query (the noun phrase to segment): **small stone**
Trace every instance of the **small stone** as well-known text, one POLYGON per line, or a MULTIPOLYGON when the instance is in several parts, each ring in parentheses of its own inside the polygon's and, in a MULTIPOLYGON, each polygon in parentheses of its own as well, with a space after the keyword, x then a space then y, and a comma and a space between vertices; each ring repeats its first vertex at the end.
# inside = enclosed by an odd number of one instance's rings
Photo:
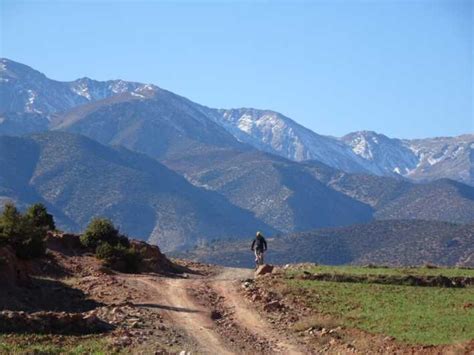
POLYGON ((211 313, 211 319, 216 320, 221 319, 222 317, 222 313, 217 310, 212 310, 211 313))

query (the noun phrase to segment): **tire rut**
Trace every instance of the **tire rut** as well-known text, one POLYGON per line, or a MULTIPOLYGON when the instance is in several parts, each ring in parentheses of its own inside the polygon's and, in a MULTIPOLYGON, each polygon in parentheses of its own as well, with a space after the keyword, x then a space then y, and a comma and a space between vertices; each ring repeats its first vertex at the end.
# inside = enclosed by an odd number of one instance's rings
MULTIPOLYGON (((192 294, 192 290, 204 289, 207 294, 213 292, 221 296, 226 307, 232 310, 234 325, 265 340, 269 345, 269 352, 273 353, 296 354, 303 354, 299 347, 277 331, 246 302, 238 291, 237 280, 248 278, 253 278, 253 270, 249 269, 227 268, 222 268, 218 274, 212 277, 183 279, 179 278, 170 278, 147 275, 124 278, 143 285, 148 291, 148 297, 153 300, 154 306, 167 316, 173 326, 183 331, 188 336, 188 341, 184 346, 186 351, 208 354, 228 354, 243 353, 235 349, 235 344, 228 343, 224 336, 219 335, 216 323, 211 318, 211 306, 200 303, 192 294)), ((253 344, 246 344, 245 348, 252 348, 253 344)), ((241 343, 245 343, 245 339, 240 339, 241 343)))
POLYGON ((187 289, 197 285, 200 280, 177 279, 165 279, 158 282, 151 279, 140 278, 139 281, 154 289, 161 296, 160 303, 166 313, 175 325, 186 333, 195 340, 197 349, 185 349, 189 351, 196 350, 201 353, 212 354, 233 354, 227 348, 214 329, 214 325, 210 317, 210 312, 195 302, 188 294, 187 289))

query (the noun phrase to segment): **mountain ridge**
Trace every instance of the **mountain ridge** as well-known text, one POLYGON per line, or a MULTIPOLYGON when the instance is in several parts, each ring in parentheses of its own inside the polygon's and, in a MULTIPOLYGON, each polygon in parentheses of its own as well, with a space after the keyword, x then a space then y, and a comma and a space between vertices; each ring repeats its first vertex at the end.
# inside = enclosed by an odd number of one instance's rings
MULTIPOLYGON (((145 84, 120 80, 98 81, 88 78, 82 78, 67 83, 49 79, 43 74, 25 65, 3 58, 0 61, 0 134, 13 134, 17 135, 50 129, 61 125, 62 119, 56 116, 74 108, 112 98, 118 95, 128 95, 129 99, 133 97, 138 101, 152 99, 158 93, 172 101, 175 114, 196 118, 205 119, 207 123, 213 122, 223 128, 237 141, 253 147, 297 161, 318 160, 330 166, 352 173, 369 173, 385 176, 402 176, 415 181, 428 181, 448 177, 474 186, 474 134, 465 134, 457 137, 420 139, 414 140, 391 138, 372 131, 364 131, 352 132, 341 138, 321 135, 310 130, 276 111, 247 108, 233 109, 215 109, 203 106, 151 84, 145 84), (16 116, 11 112, 17 112, 16 116)), ((163 111, 152 113, 154 117, 160 117, 168 113, 163 111)))
MULTIPOLYGON (((418 220, 391 220, 387 221, 373 221, 369 223, 342 227, 318 229, 304 232, 284 235, 277 238, 267 238, 270 246, 265 259, 271 263, 281 264, 294 263, 314 263, 332 265, 354 264, 359 265, 377 265, 400 266, 432 264, 465 267, 474 267, 473 251, 474 233, 474 224, 458 224, 418 220)), ((218 251, 210 245, 203 245, 185 253, 174 253, 175 256, 202 262, 211 263, 218 261, 221 265, 236 267, 248 267, 252 266, 252 260, 246 257, 251 240, 224 241, 218 251)))
POLYGON ((148 156, 119 147, 105 146, 86 137, 64 132, 46 132, 25 137, 0 136, 0 194, 2 200, 9 199, 19 203, 20 207, 31 202, 42 201, 53 211, 62 211, 57 217, 59 226, 75 231, 81 231, 93 216, 102 215, 110 218, 120 226, 123 232, 160 245, 165 251, 194 245, 205 239, 228 235, 234 237, 252 234, 255 229, 264 229, 273 234, 275 230, 257 219, 249 212, 231 204, 222 195, 202 189, 190 184, 181 176, 148 156))

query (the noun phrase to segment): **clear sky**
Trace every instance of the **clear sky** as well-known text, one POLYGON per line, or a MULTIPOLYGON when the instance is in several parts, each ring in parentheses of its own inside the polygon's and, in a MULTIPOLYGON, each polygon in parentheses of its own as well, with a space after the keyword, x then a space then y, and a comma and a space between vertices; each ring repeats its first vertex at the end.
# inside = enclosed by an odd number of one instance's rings
POLYGON ((152 83, 210 107, 251 107, 277 110, 319 133, 339 136, 355 130, 373 130, 392 136, 406 138, 451 135, 474 132, 473 93, 473 1, 468 0, 370 1, 257 1, 170 2, 147 1, 19 1, 1 0, 1 56, 27 64, 56 80, 70 80, 85 76, 102 80, 117 78, 152 83))

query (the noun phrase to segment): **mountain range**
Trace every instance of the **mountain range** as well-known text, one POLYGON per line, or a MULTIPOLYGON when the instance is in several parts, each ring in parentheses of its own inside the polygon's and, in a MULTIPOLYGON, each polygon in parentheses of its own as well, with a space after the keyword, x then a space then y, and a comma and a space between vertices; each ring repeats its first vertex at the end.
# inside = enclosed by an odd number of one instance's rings
POLYGON ((25 65, 6 59, 0 59, 0 200, 13 199, 20 205, 42 200, 58 217, 60 227, 75 231, 83 229, 93 215, 103 215, 111 218, 125 232, 160 245, 163 250, 180 250, 221 238, 240 239, 260 229, 271 236, 330 227, 346 226, 378 220, 426 220, 460 223, 474 223, 474 135, 414 140, 393 139, 370 131, 355 132, 339 138, 317 134, 277 112, 253 109, 214 109, 201 105, 154 85, 112 80, 103 82, 85 78, 69 82, 56 81, 25 65))
POLYGON ((161 147, 154 141, 158 130, 169 130, 170 139, 180 139, 194 148, 196 140, 192 138, 199 129, 201 141, 208 141, 219 146, 235 146, 237 141, 261 150, 282 156, 294 161, 317 160, 337 169, 358 173, 364 172, 384 176, 400 176, 417 181, 431 181, 442 178, 448 178, 474 185, 474 133, 455 137, 444 137, 409 140, 392 138, 370 131, 353 132, 338 138, 318 134, 300 125, 291 119, 277 112, 250 108, 230 109, 213 109, 203 106, 151 84, 144 84, 120 80, 100 81, 84 78, 69 82, 62 82, 49 79, 43 74, 25 65, 3 58, 0 62, 0 134, 21 134, 50 129, 67 129, 89 135, 103 143, 112 143, 124 144, 159 157, 166 154, 162 150, 171 142, 163 142, 161 147), (140 130, 146 131, 150 135, 141 140, 140 130), (111 116, 116 117, 112 123, 106 118, 111 116))

